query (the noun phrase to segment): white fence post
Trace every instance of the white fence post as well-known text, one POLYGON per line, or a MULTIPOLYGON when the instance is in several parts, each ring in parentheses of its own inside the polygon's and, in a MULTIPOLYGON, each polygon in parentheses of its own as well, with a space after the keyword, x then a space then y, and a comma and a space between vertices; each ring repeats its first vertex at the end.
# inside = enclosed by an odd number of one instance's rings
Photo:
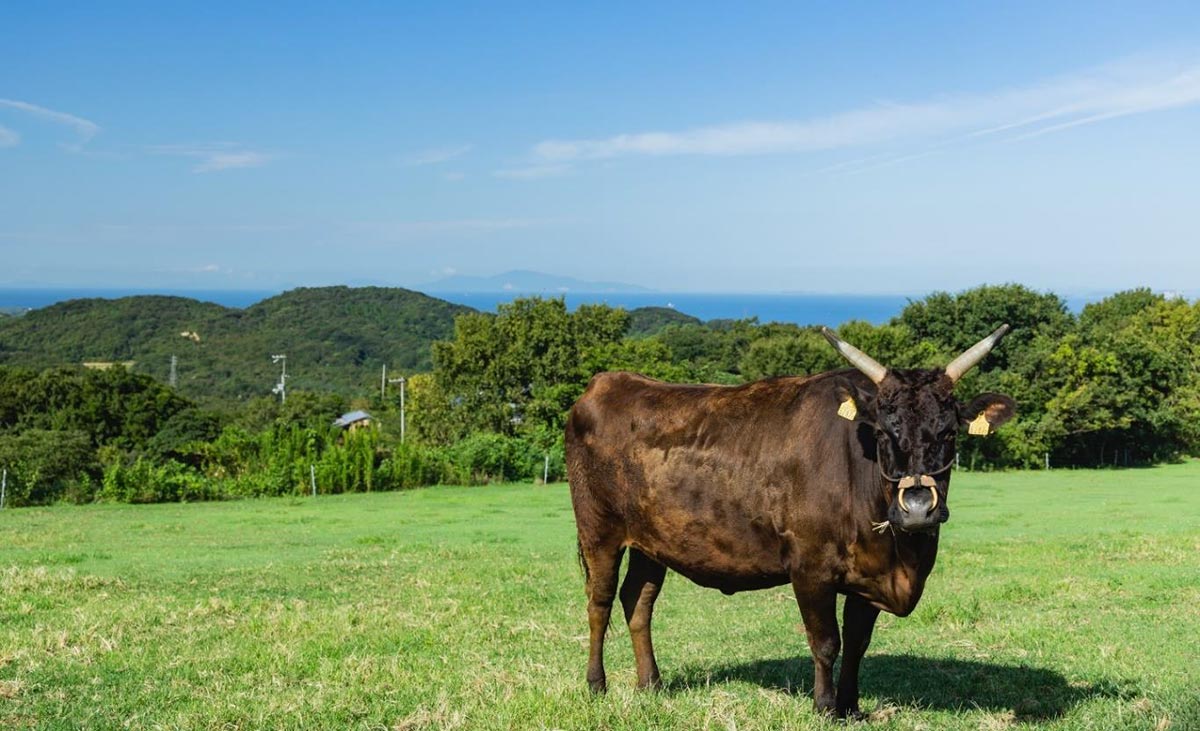
POLYGON ((315 465, 310 464, 310 477, 312 493, 312 497, 316 497, 317 493, 317 488, 315 478, 315 465))
POLYGON ((7 470, 5 467, 0 478, 0 509, 3 509, 5 500, 7 476, 7 470))

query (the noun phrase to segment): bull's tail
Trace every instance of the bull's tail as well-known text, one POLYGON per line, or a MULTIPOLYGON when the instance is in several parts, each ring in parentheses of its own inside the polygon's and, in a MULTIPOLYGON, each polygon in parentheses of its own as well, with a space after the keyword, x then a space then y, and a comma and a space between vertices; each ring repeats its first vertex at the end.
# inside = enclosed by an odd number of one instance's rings
POLYGON ((581 541, 577 540, 577 557, 585 579, 585 586, 590 580, 590 572, 583 553, 581 541))

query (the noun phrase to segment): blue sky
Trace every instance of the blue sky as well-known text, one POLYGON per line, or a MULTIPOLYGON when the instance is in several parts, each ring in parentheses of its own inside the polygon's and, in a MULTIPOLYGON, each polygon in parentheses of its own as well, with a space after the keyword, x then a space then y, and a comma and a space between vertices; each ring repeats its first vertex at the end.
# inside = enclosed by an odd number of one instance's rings
POLYGON ((724 4, 378 4, 150 3, 66 4, 29 2, 0 9, 0 285, 268 289, 338 283, 414 286, 453 273, 484 275, 522 268, 680 291, 793 291, 915 294, 1009 280, 1070 294, 1141 286, 1196 293, 1200 282, 1200 3, 724 4))

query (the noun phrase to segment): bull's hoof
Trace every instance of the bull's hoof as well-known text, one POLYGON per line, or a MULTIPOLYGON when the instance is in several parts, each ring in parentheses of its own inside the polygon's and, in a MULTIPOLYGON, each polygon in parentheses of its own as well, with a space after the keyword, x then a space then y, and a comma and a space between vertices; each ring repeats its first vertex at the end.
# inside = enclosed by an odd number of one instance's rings
POLYGON ((851 722, 866 721, 868 716, 860 711, 857 705, 849 707, 836 709, 836 717, 851 722))
POLYGON ((823 701, 819 700, 814 700, 814 710, 817 714, 832 717, 842 717, 838 714, 836 706, 833 700, 827 700, 823 701))
POLYGON ((607 691, 607 687, 606 678, 601 677, 597 679, 593 679, 589 678, 588 681, 589 690, 594 694, 599 695, 604 695, 607 691))
POLYGON ((638 690, 653 691, 661 690, 662 686, 661 679, 657 676, 644 680, 639 680, 637 684, 638 690))

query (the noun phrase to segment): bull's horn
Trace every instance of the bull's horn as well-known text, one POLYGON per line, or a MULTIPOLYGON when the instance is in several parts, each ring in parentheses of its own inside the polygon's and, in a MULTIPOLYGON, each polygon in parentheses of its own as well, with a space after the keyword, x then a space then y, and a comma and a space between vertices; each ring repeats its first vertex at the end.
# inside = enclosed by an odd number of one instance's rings
POLYGON ((952 382, 959 380, 964 374, 981 361, 1010 330, 1009 324, 1003 324, 990 334, 968 349, 946 366, 945 372, 952 382))
POLYGON ((887 371, 885 367, 857 348, 839 338, 827 327, 821 327, 821 333, 846 360, 870 378, 874 383, 879 384, 886 375, 887 371))

